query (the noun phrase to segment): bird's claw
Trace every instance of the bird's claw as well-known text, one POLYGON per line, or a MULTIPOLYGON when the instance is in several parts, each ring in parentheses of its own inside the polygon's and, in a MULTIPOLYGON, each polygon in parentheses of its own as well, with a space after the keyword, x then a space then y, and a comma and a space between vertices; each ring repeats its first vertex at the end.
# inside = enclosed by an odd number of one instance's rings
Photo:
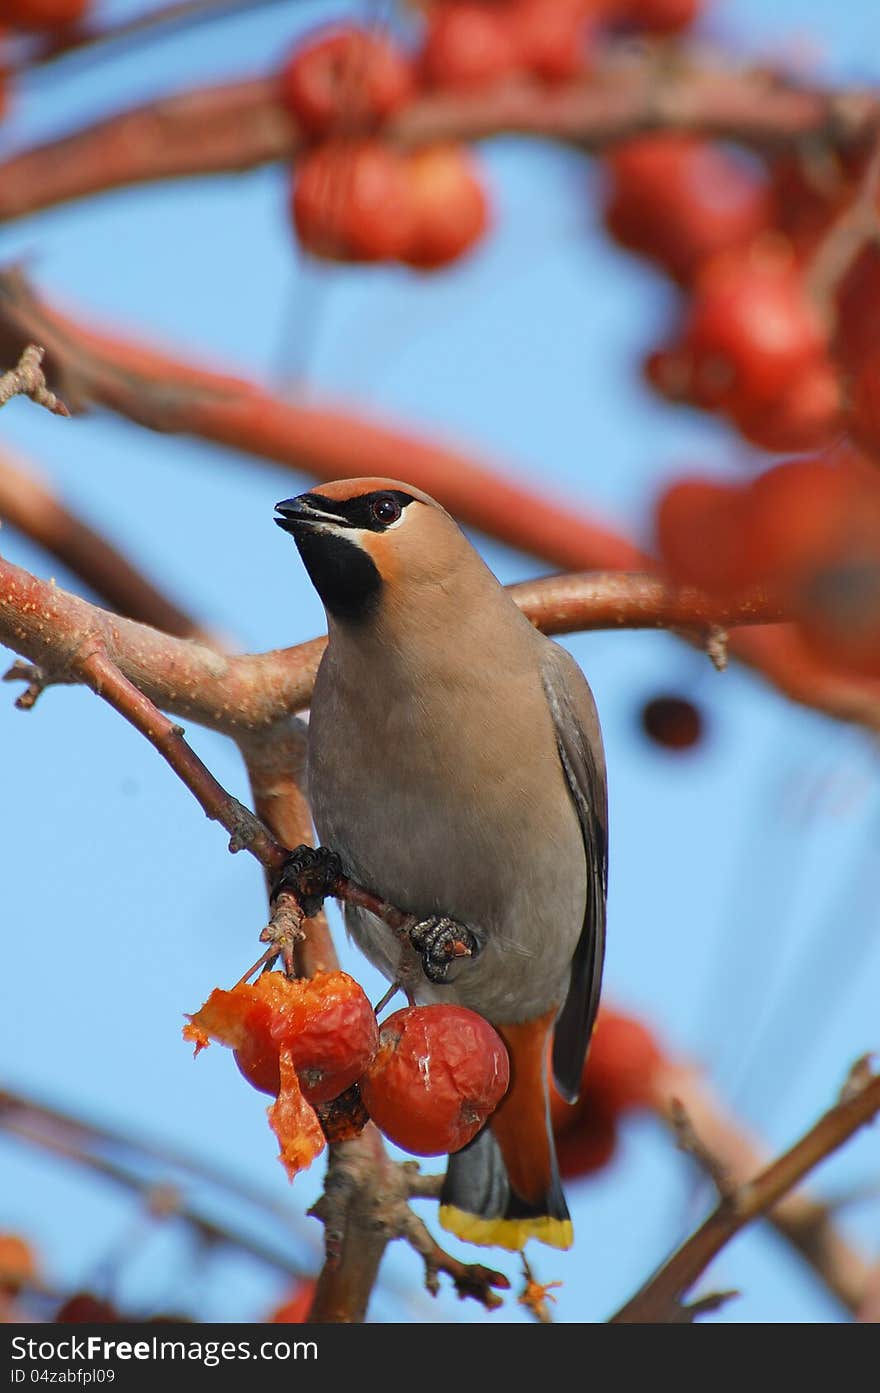
POLYGON ((301 845, 293 850, 287 858, 272 889, 271 898, 273 902, 283 889, 293 893, 305 917, 312 917, 319 912, 326 897, 332 894, 335 886, 342 874, 342 867, 338 856, 329 849, 322 847, 314 848, 307 845, 301 845))
POLYGON ((447 981, 450 967, 458 959, 477 956, 480 946, 473 932, 462 924, 445 916, 432 916, 415 924, 409 931, 410 942, 421 959, 425 975, 432 983, 441 984, 447 981))

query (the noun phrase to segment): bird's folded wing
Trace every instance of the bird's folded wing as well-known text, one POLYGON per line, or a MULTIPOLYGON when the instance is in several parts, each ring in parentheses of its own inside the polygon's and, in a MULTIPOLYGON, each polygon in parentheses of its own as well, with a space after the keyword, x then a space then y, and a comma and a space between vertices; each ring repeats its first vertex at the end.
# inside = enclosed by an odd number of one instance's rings
POLYGON ((555 726, 560 761, 581 826, 587 869, 587 889, 584 922, 572 962, 569 990, 555 1025, 552 1059, 555 1082, 562 1095, 572 1102, 578 1097, 584 1062, 598 1008, 604 956, 608 867, 607 794, 604 756, 598 717, 590 688, 573 658, 557 644, 549 642, 542 667, 542 679, 555 726))

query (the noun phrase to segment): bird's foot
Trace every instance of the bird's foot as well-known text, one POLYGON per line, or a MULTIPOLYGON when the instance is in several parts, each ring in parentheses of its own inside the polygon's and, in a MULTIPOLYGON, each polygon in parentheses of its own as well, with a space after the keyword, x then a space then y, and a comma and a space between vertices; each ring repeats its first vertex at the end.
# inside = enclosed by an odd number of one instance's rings
POLYGON ((326 897, 333 894, 334 888, 342 874, 342 867, 338 855, 325 847, 314 848, 307 845, 300 845, 289 854, 272 889, 271 898, 273 902, 283 889, 293 893, 305 917, 312 917, 318 913, 326 897))
POLYGON ((421 959, 425 975, 431 983, 441 984, 447 981, 450 966, 459 959, 477 956, 481 946, 473 932, 462 924, 445 916, 433 916, 416 923, 409 931, 409 941, 421 959))

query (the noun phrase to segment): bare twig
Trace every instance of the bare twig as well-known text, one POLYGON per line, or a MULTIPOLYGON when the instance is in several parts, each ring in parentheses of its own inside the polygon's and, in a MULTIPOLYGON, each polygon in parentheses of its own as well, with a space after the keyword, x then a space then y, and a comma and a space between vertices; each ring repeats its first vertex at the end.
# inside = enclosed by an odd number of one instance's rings
POLYGON ((788 1195, 809 1171, 845 1143, 859 1128, 871 1121, 880 1109, 880 1075, 865 1075, 863 1067, 839 1101, 791 1148, 752 1179, 723 1196, 715 1210, 690 1238, 679 1248, 647 1283, 611 1318, 613 1323, 655 1323, 678 1322, 682 1319, 683 1299, 721 1249, 748 1223, 763 1216, 788 1195))
POLYGON ((116 1185, 152 1199, 173 1194, 173 1212, 209 1242, 228 1244, 249 1252, 268 1265, 291 1276, 302 1276, 303 1264, 292 1259, 282 1245, 270 1248, 242 1229, 202 1213, 196 1203, 185 1198, 184 1186, 194 1180, 202 1189, 206 1182, 247 1205, 285 1234, 288 1246, 292 1235, 303 1243, 302 1222, 292 1211, 206 1161, 183 1155, 168 1147, 135 1141, 128 1135, 99 1126, 8 1090, 0 1090, 0 1133, 50 1152, 93 1172, 116 1185), (169 1184, 169 1176, 182 1176, 183 1184, 169 1184))
MULTIPOLYGON (((653 1088, 658 1115, 670 1126, 680 1145, 682 1141, 681 1113, 687 1117, 687 1150, 723 1194, 746 1183, 766 1165, 766 1155, 737 1118, 730 1115, 715 1097, 700 1070, 687 1063, 665 1062, 655 1076, 653 1088)), ((831 1295, 851 1314, 856 1314, 864 1302, 873 1269, 872 1262, 836 1227, 835 1207, 800 1188, 787 1195, 767 1212, 766 1218, 779 1236, 811 1267, 831 1295)))
POLYGON ((287 852, 252 813, 222 787, 183 738, 183 729, 169 720, 119 669, 109 656, 99 634, 94 632, 67 655, 67 669, 122 715, 150 741, 194 795, 208 817, 221 823, 230 834, 229 850, 233 852, 246 849, 268 868, 280 868, 287 852))
POLYGON ((866 165, 856 194, 832 224, 812 255, 807 273, 807 288, 827 324, 833 329, 835 314, 835 298, 838 287, 863 248, 868 244, 880 240, 880 138, 875 138, 874 148, 866 165))
MULTIPOLYGON (((405 459, 408 480, 438 497, 458 519, 564 569, 653 570, 656 562, 632 543, 582 512, 519 484, 461 453, 341 412, 283 402, 249 383, 179 361, 142 346, 88 330, 41 303, 19 273, 0 274, 0 354, 17 352, 36 337, 47 344, 47 370, 65 384, 65 396, 83 408, 94 401, 154 429, 184 431, 326 478, 366 474, 396 477, 405 459)), ((840 718, 877 728, 880 684, 845 675, 818 662, 804 647, 793 626, 735 634, 728 643, 731 655, 755 668, 791 698, 840 718)), ((743 616, 714 613, 704 608, 705 625, 747 622, 743 616)), ((239 686, 237 706, 251 707, 252 694, 239 686)), ((606 624, 634 622, 612 612, 606 624)), ((751 622, 760 623, 760 607, 752 611, 751 622)), ((763 619, 780 617, 765 607, 763 619)), ((303 675, 314 669, 306 662, 303 675)), ((228 722, 231 706, 222 713, 228 722)), ((244 713, 240 725, 250 724, 244 713)))
POLYGON ((41 364, 46 349, 30 343, 22 350, 17 366, 0 375, 0 406, 4 405, 15 395, 24 395, 54 414, 68 417, 70 412, 64 403, 48 389, 41 364))
POLYGON ((425 1271, 425 1287, 435 1297, 440 1291, 439 1274, 445 1274, 451 1278, 459 1299, 474 1299, 488 1310, 496 1309, 504 1303, 497 1291, 509 1289, 510 1281, 504 1274, 480 1264, 461 1263, 441 1248, 422 1221, 404 1202, 400 1202, 394 1222, 397 1232, 396 1236, 405 1240, 423 1259, 425 1271))
POLYGON ((721 1158, 712 1153, 697 1132, 683 1103, 679 1098, 674 1097, 669 1100, 667 1109, 668 1117, 680 1149, 693 1157, 714 1183, 719 1196, 723 1199, 732 1199, 735 1188, 721 1158))

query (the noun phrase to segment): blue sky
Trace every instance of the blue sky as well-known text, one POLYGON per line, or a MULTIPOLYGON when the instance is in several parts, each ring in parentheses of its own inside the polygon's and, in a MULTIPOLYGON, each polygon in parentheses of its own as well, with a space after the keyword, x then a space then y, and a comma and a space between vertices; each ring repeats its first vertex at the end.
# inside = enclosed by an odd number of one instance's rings
MULTIPOLYGON (((286 223, 284 170, 123 191, 34 217, 0 233, 3 261, 23 258, 45 291, 185 353, 204 354, 294 394, 340 400, 470 446, 641 537, 657 489, 685 464, 720 473, 739 469, 736 445, 716 424, 652 400, 636 373, 640 354, 660 337, 673 294, 657 275, 609 245, 598 231, 598 167, 573 153, 504 138, 480 150, 497 213, 495 233, 472 258, 440 276, 316 267, 301 260, 286 223)), ((707 661, 666 635, 593 634, 566 639, 596 690, 608 751, 613 832, 607 998, 644 1014, 674 1048, 703 1061, 721 1093, 775 1148, 790 1141, 830 1102, 851 1060, 878 1045, 877 840, 880 794, 875 745, 866 737, 790 705, 738 669, 718 676, 707 661), (642 700, 670 688, 705 705, 709 735, 699 755, 677 759, 645 745, 635 723, 642 700)), ((259 867, 225 852, 225 839, 139 736, 87 691, 51 690, 27 716, 0 702, 3 855, 0 1083, 224 1164, 300 1215, 317 1194, 320 1167, 287 1186, 257 1096, 219 1048, 192 1063, 179 1026, 215 984, 230 985, 251 961, 264 907, 259 867)), ((324 616, 289 542, 272 524, 273 502, 313 482, 219 449, 139 431, 107 415, 62 422, 18 401, 2 411, 2 443, 30 458, 86 517, 109 533, 194 613, 249 651, 300 641, 321 630, 324 616)), ((647 1119, 628 1125, 614 1166, 570 1190, 579 1241, 570 1255, 534 1254, 539 1276, 560 1280, 558 1319, 602 1320, 644 1277, 700 1214, 687 1165, 647 1119)), ((315 2, 273 6, 101 64, 52 67, 22 88, 0 146, 9 149, 181 85, 270 69, 304 26, 346 9, 315 2)), ((0 1135, 0 1227, 28 1234, 44 1256, 47 1277, 63 1285, 90 1282, 135 1223, 131 1201, 0 1135)), ((706 30, 752 52, 813 51, 814 70, 838 81, 877 81, 880 22, 872 0, 832 8, 813 0, 718 0, 706 30)), ((185 1301, 207 1319, 258 1319, 280 1294, 279 1279, 249 1261, 214 1255, 195 1265, 184 1234, 172 1223, 141 1244, 117 1276, 120 1297, 135 1308, 185 1301)), ((743 1292, 719 1321, 830 1321, 838 1315, 814 1280, 759 1227, 724 1251, 708 1283, 743 1292)), ((484 1319, 447 1291, 436 1301, 417 1296, 419 1260, 398 1244, 388 1254, 374 1315, 387 1319, 484 1319)), ((877 1131, 861 1135, 816 1178, 821 1191, 836 1195, 875 1182, 880 1153, 877 1131)), ((248 798, 236 749, 192 726, 189 738, 225 787, 248 798)), ((840 1221, 867 1246, 880 1242, 880 1205, 869 1198, 844 1210, 840 1221)), ((77 589, 64 570, 11 533, 1 540, 9 558, 77 589)), ((475 537, 503 581, 543 572, 541 564, 475 537)), ((305 1265, 317 1261, 319 1225, 305 1220, 292 1240, 305 1265)), ((376 975, 341 941, 344 964, 378 996, 376 975)), ((523 1319, 513 1302, 491 1320, 523 1319)), ((141 8, 107 1, 107 15, 141 8)))

